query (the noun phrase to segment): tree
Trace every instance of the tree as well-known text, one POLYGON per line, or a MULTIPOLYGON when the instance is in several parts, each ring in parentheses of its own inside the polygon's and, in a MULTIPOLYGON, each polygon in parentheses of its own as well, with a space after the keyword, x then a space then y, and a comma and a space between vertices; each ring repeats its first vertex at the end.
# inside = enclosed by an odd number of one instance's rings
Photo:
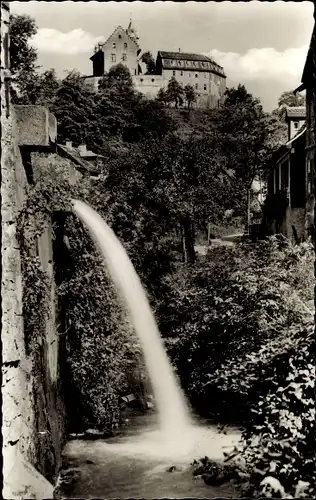
POLYGON ((192 105, 192 103, 196 102, 197 98, 197 95, 192 85, 187 84, 184 88, 184 92, 185 98, 187 102, 188 109, 190 109, 192 105))
POLYGON ((45 71, 37 77, 37 91, 36 100, 35 104, 47 106, 50 109, 52 109, 56 100, 57 93, 61 83, 59 79, 57 78, 56 73, 54 69, 50 69, 45 71))
POLYGON ((253 106, 254 105, 259 104, 259 100, 253 97, 252 94, 248 93, 244 85, 238 84, 237 88, 231 87, 233 88, 228 88, 225 92, 225 98, 224 105, 227 106, 232 106, 240 104, 249 104, 253 106))
POLYGON ((12 91, 11 93, 13 102, 22 104, 33 103, 36 93, 38 78, 36 71, 39 67, 36 65, 37 57, 37 52, 35 48, 30 45, 31 38, 37 33, 37 27, 34 19, 25 15, 10 15, 10 67, 13 80, 12 91))
POLYGON ((281 95, 278 100, 278 107, 280 108, 284 106, 290 106, 288 107, 297 106, 305 106, 306 101, 305 96, 302 95, 298 93, 294 94, 294 92, 292 91, 286 91, 281 94, 281 95))
POLYGON ((146 64, 147 70, 146 74, 150 75, 156 73, 156 64, 154 59, 150 51, 146 51, 142 56, 142 62, 144 62, 146 64))
POLYGON ((160 88, 157 95, 157 100, 165 105, 167 105, 169 101, 168 95, 165 89, 161 88, 160 88))
POLYGON ((239 86, 235 89, 229 89, 226 93, 226 99, 223 107, 213 114, 213 118, 219 143, 226 160, 226 167, 233 170, 236 180, 235 184, 239 200, 239 209, 249 222, 250 198, 251 187, 255 178, 260 175, 265 175, 265 167, 269 158, 276 146, 271 139, 275 131, 276 120, 268 114, 264 112, 259 100, 247 92, 244 86, 239 86))
POLYGON ((169 80, 166 93, 167 93, 167 97, 169 101, 174 103, 175 104, 175 108, 178 108, 178 106, 183 104, 183 96, 184 92, 183 89, 179 83, 175 78, 176 77, 171 77, 171 79, 169 80))
POLYGON ((128 68, 124 64, 119 63, 119 64, 112 66, 109 71, 99 82, 99 90, 104 91, 108 89, 114 89, 114 88, 122 94, 126 93, 130 93, 134 92, 134 86, 133 82, 132 77, 128 68))
MULTIPOLYGON (((89 88, 78 72, 71 71, 60 83, 56 92, 56 97, 51 107, 51 111, 55 114, 58 124, 58 140, 63 143, 66 139, 73 141, 76 146, 84 142, 90 147, 94 148, 98 146, 103 139, 99 129, 97 118, 98 111, 95 92, 89 88)), ((53 75, 48 75, 49 80, 53 75)))

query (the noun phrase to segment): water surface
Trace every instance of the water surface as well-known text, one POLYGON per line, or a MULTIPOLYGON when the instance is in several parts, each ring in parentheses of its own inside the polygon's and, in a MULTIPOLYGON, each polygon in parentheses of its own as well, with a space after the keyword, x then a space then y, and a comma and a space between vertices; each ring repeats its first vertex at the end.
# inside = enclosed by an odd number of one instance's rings
POLYGON ((183 436, 184 446, 175 447, 173 441, 169 445, 161 439, 161 435, 156 426, 156 417, 152 415, 133 418, 130 425, 121 436, 104 440, 89 441, 75 440, 68 442, 64 451, 64 456, 70 468, 78 468, 80 476, 66 492, 62 492, 64 498, 107 498, 111 499, 144 498, 213 498, 218 497, 235 498, 238 493, 230 483, 214 487, 206 485, 202 478, 193 478, 191 464, 194 458, 200 458, 206 455, 215 460, 223 459, 223 451, 229 451, 238 440, 241 432, 236 429, 227 429, 227 434, 219 433, 215 425, 196 427, 191 436, 183 436), (172 473, 167 470, 174 466, 177 468, 172 473), (193 443, 188 452, 187 442, 193 443))

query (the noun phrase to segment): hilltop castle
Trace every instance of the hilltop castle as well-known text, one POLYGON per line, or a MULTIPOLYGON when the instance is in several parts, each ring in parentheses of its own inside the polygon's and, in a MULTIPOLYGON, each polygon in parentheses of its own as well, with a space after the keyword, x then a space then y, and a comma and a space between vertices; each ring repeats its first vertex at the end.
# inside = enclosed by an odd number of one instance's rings
POLYGON ((182 87, 190 83, 197 93, 197 107, 214 108, 222 101, 226 87, 226 76, 222 67, 210 58, 204 55, 190 53, 176 52, 158 51, 156 62, 156 74, 147 74, 142 61, 142 51, 140 47, 138 34, 131 20, 126 30, 118 25, 108 39, 103 43, 95 47, 94 54, 90 58, 93 64, 93 76, 86 77, 86 81, 97 89, 99 79, 114 65, 121 63, 125 65, 131 73, 136 90, 150 97, 155 98, 160 88, 166 88, 171 77, 174 76, 182 87))

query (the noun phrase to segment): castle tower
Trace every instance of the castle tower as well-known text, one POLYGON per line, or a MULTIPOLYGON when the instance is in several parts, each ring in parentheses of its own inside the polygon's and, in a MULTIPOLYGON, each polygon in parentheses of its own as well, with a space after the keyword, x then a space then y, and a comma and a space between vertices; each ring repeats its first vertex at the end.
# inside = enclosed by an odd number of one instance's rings
POLYGON ((126 31, 130 38, 132 38, 137 44, 139 40, 139 37, 135 28, 133 24, 131 19, 130 18, 130 22, 128 27, 126 31))

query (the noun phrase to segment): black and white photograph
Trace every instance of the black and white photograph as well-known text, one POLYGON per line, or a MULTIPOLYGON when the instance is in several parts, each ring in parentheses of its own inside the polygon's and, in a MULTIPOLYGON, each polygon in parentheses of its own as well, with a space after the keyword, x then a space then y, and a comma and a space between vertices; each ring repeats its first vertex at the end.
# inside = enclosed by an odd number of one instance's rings
POLYGON ((237 1, 129 1, 1 1, 1 247, 2 275, 1 300, 3 485, 2 496, 5 500, 229 499, 253 498, 308 499, 316 497, 315 424, 315 189, 316 5, 313 1, 261 1, 237 1))

